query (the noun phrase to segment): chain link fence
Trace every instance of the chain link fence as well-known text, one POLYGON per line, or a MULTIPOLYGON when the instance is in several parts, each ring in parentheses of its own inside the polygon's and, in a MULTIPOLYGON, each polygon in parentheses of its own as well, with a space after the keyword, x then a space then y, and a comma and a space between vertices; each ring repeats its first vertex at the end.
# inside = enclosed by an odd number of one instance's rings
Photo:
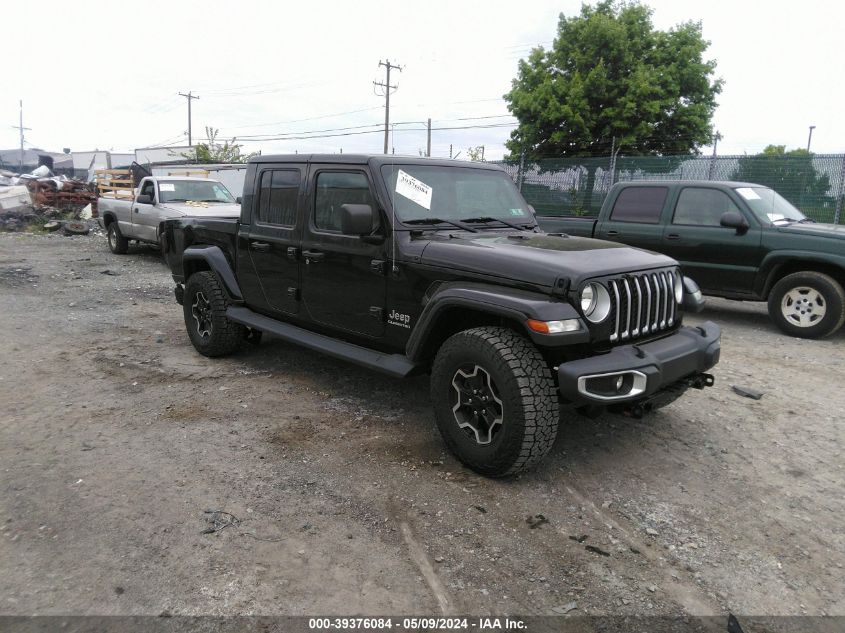
POLYGON ((700 156, 638 156, 602 157, 545 159, 530 162, 494 161, 505 169, 518 185, 528 202, 542 215, 554 216, 569 215, 596 215, 612 185, 617 182, 642 180, 743 181, 771 187, 795 205, 808 217, 818 222, 837 223, 845 222, 843 207, 845 192, 845 155, 816 155, 801 156, 751 156, 741 155, 712 157, 700 156))

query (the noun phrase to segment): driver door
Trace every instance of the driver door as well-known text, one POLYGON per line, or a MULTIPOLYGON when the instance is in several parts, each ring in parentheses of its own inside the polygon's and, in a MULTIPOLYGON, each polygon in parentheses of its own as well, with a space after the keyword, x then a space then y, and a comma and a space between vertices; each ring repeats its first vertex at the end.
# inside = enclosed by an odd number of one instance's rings
POLYGON ((159 211, 156 205, 158 198, 155 181, 151 180, 147 180, 142 185, 138 195, 148 195, 153 200, 152 204, 139 204, 137 200, 133 203, 132 214, 132 236, 139 239, 152 242, 156 242, 158 238, 157 232, 159 223, 161 220, 159 211))

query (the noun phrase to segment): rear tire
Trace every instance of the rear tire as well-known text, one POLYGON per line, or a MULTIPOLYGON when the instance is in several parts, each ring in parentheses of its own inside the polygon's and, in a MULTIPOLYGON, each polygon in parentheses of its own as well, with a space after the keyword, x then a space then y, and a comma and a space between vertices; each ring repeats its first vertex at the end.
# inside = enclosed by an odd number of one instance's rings
POLYGON ((505 477, 533 467, 548 453, 554 443, 559 423, 559 405, 556 387, 549 368, 539 351, 530 341, 506 327, 479 327, 454 334, 439 349, 432 368, 431 393, 438 427, 446 444, 456 457, 474 471, 489 477, 505 477))
POLYGON ((107 235, 109 247, 112 253, 117 254, 127 254, 129 246, 129 241, 120 234, 116 221, 112 221, 107 228, 107 235))
POLYGON ((245 327, 231 321, 225 316, 228 303, 224 292, 214 273, 210 271, 203 271, 194 274, 189 278, 185 286, 183 302, 183 314, 189 338, 197 351, 204 356, 215 357, 231 354, 239 348, 245 336, 245 327))
POLYGON ((826 274, 810 271, 805 271, 788 275, 776 283, 772 289, 768 301, 768 310, 771 318, 783 332, 796 337, 815 339, 829 336, 839 329, 845 321, 845 293, 841 285, 834 279, 826 274))

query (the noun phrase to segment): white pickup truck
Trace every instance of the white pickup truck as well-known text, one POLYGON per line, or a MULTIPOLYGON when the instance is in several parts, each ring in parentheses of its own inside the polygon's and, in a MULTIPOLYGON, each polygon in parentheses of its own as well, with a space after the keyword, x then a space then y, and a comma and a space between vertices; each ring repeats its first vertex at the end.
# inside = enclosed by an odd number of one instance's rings
POLYGON ((169 176, 168 177, 144 177, 130 196, 127 188, 125 197, 116 192, 109 195, 103 195, 98 199, 99 223, 107 231, 109 248, 115 254, 126 254, 130 240, 160 245, 160 233, 165 220, 187 216, 224 217, 240 217, 240 199, 236 200, 222 183, 213 179, 169 176))

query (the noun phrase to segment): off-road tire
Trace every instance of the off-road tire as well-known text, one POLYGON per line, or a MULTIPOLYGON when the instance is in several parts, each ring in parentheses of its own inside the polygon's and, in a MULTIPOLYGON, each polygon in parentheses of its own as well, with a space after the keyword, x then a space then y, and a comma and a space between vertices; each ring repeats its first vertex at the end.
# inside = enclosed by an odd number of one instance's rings
POLYGON ((128 252, 129 244, 129 240, 122 236, 117 225, 116 221, 112 221, 107 228, 107 238, 109 247, 112 253, 117 254, 125 254, 128 252))
POLYGON ((529 340, 512 330, 501 327, 479 327, 457 333, 445 341, 436 354, 431 373, 431 395, 438 427, 446 445, 469 468, 487 477, 506 477, 531 468, 545 456, 553 445, 559 425, 559 399, 550 369, 537 349, 529 340), (450 400, 455 389, 453 382, 459 369, 469 365, 481 367, 489 376, 496 387, 503 409, 501 427, 496 435, 490 435, 490 444, 482 445, 460 428, 450 400))
POLYGON ((239 348, 245 337, 245 327, 229 320, 225 315, 228 303, 225 294, 213 272, 202 271, 192 274, 185 286, 183 305, 184 320, 189 337, 196 350, 201 354, 208 357, 217 357, 231 354, 239 348), (198 302, 207 310, 208 320, 202 327, 193 312, 198 302), (206 335, 199 333, 201 326, 206 335))
MULTIPOLYGON (((845 293, 841 284, 827 274, 811 271, 805 271, 787 275, 776 283, 770 293, 768 300, 768 309, 770 317, 781 330, 789 335, 802 338, 817 339, 831 335, 840 328, 845 320, 845 293), (806 326, 802 326, 793 322, 784 314, 784 310, 791 311, 783 305, 790 292, 794 293, 799 288, 811 289, 820 295, 824 314, 817 322, 806 326)), ((811 302, 810 308, 820 309, 817 303, 811 302)))

